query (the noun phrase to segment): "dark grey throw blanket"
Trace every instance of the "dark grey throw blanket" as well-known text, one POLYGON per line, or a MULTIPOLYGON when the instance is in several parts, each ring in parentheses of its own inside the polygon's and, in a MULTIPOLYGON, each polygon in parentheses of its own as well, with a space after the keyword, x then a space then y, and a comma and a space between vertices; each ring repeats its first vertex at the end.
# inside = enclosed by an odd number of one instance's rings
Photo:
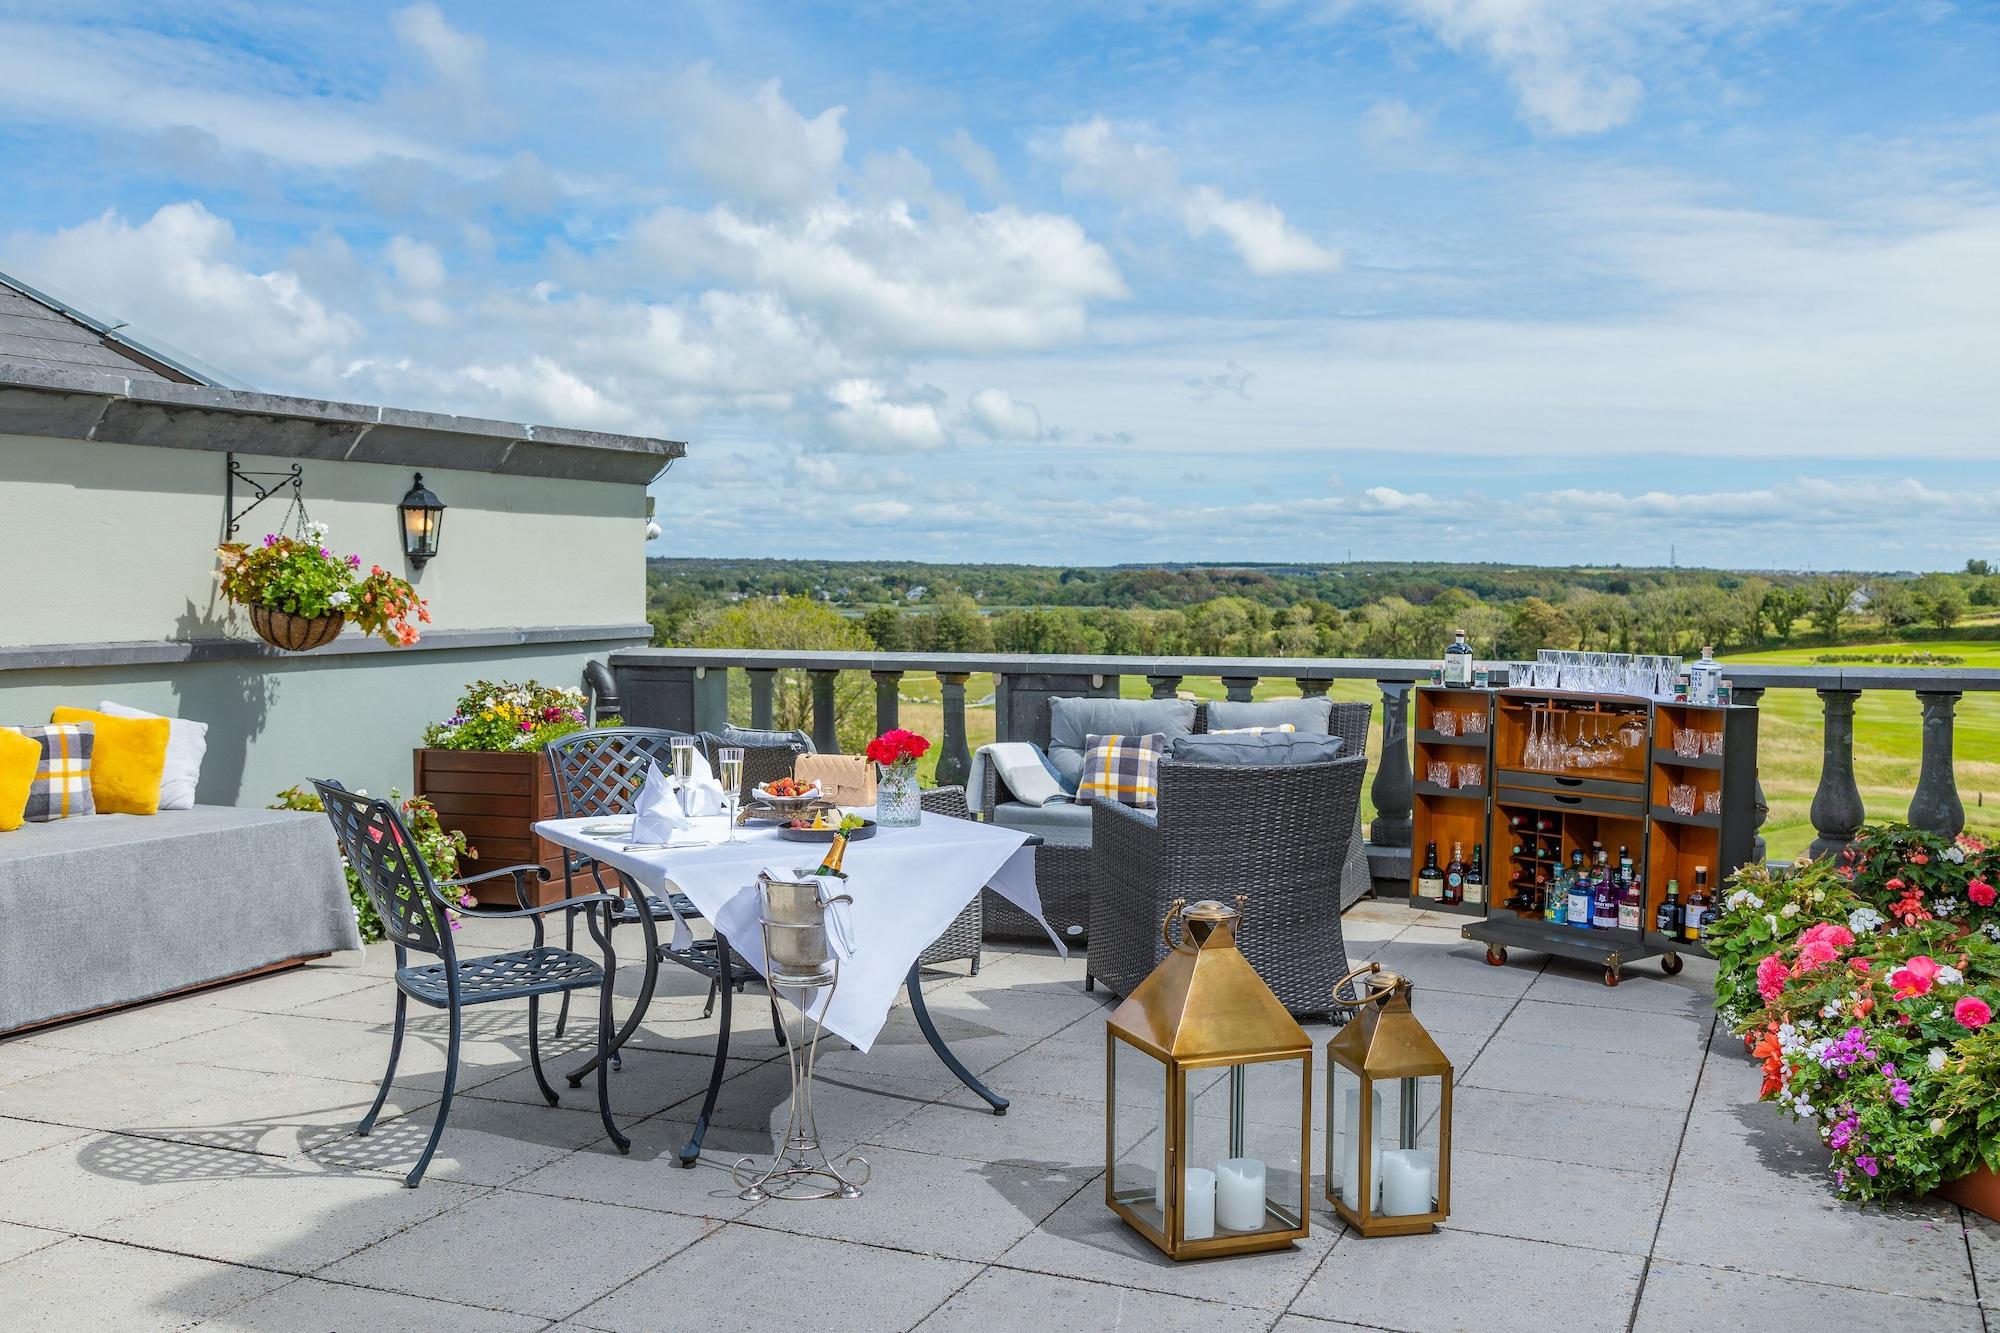
POLYGON ((151 816, 97 815, 39 824, 0 834, 0 1033, 61 1016, 141 1000, 302 955, 358 948, 360 942, 332 830, 323 814, 198 806, 151 816))

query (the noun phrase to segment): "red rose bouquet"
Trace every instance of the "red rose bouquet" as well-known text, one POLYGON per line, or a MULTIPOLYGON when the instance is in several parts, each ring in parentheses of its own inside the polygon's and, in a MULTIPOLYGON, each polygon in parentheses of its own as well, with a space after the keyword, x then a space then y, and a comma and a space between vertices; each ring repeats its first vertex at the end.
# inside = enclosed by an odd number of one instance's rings
POLYGON ((885 732, 867 744, 866 754, 869 759, 887 770, 906 764, 912 768, 930 747, 930 741, 918 734, 899 727, 885 732))

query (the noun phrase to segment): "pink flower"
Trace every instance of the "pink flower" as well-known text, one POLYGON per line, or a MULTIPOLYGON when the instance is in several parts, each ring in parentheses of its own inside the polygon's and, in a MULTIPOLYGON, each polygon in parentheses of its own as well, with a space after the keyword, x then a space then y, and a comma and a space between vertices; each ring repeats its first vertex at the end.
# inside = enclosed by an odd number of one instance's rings
POLYGON ((1919 851, 1912 853, 1910 859, 1911 863, 1920 866, 1928 864, 1930 858, 1926 852, 1919 851))
POLYGON ((1960 1025, 1970 1030, 1978 1030, 1992 1020, 1992 1007, 1984 1000, 1976 996, 1968 995, 1961 998, 1954 1007, 1953 1016, 1960 1025))
POLYGON ((1832 945, 1823 940, 1813 940, 1804 944, 1799 953, 1799 958, 1794 975, 1801 975, 1836 961, 1838 956, 1832 945))
POLYGON ((1787 968, 1780 957, 1776 953, 1766 956, 1757 966, 1756 979, 1759 992, 1767 1004, 1775 1003, 1782 992, 1788 976, 1787 968))
POLYGON ((1809 927, 1800 937, 1801 945, 1823 942, 1828 945, 1839 948, 1850 947, 1854 942, 1854 936, 1847 927, 1835 923, 1823 922, 1809 927))
POLYGON ((1926 994, 1931 989, 1941 966, 1926 955, 1917 955, 1909 960, 1904 967, 1892 973, 1889 979, 1895 995, 1900 998, 1910 998, 1926 994))
POLYGON ((1966 897, 1977 906, 1992 906, 1996 900, 1996 890, 1993 884, 1976 877, 1967 884, 1966 897))

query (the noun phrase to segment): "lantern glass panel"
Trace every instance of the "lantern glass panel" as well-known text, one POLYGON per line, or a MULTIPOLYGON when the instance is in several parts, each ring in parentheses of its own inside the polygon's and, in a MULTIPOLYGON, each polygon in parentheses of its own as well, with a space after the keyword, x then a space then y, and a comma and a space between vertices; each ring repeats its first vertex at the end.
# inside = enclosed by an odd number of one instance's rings
POLYGON ((1370 1087, 1372 1147, 1366 1172, 1368 1197, 1364 1207, 1359 1157, 1361 1096, 1366 1080, 1336 1063, 1330 1067, 1327 1116, 1326 1163, 1329 1191, 1354 1211, 1386 1216, 1405 1216, 1434 1210, 1437 1188, 1442 1081, 1441 1077, 1393 1078, 1377 1081, 1370 1087))
POLYGON ((1110 1040, 1111 1169, 1113 1197, 1137 1211, 1148 1223, 1165 1232, 1164 1162, 1167 1133, 1167 1072, 1165 1064, 1138 1048, 1113 1036, 1110 1040))
POLYGON ((1301 1160, 1306 1062, 1296 1058, 1192 1069, 1186 1072, 1186 1152, 1182 1159, 1191 1173, 1186 1182, 1188 1205, 1183 1211, 1183 1240, 1294 1229, 1299 1226, 1305 1164, 1301 1160), (1213 1210, 1202 1208, 1202 1192, 1212 1190, 1213 1210), (1203 1223, 1212 1216, 1212 1227, 1204 1234, 1203 1223))

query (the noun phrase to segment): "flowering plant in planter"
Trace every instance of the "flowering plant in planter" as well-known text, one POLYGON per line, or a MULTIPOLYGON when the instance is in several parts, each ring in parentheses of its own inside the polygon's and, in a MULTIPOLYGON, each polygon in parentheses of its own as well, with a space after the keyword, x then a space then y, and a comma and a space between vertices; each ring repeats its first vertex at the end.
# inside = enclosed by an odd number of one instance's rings
POLYGON ((1762 1096, 1815 1123, 1829 1151, 1836 1188, 1846 1198, 1873 1200, 1923 1193, 1985 1167, 2000 1172, 2000 969, 1999 854, 1968 838, 1948 839, 1904 826, 1868 827, 1840 856, 1778 872, 1750 866, 1733 878, 1722 914, 1705 940, 1718 959, 1717 991, 1719 1011, 1763 1065, 1762 1096))
POLYGON ((588 725, 584 694, 578 689, 547 686, 533 680, 524 683, 479 681, 470 685, 458 701, 452 717, 425 730, 424 745, 431 748, 473 751, 534 751, 563 736, 583 729, 588 725))
POLYGON ((323 523, 305 522, 296 538, 268 533, 260 545, 234 542, 218 545, 218 578, 226 600, 248 608, 263 608, 311 620, 341 617, 396 647, 417 643, 420 634, 412 622, 429 623, 428 606, 409 583, 375 565, 363 576, 359 555, 336 556, 325 544, 329 527, 323 523))
MULTIPOLYGON (((434 880, 440 883, 458 876, 460 859, 476 859, 478 853, 469 847, 463 832, 442 829, 434 805, 422 795, 404 799, 392 788, 390 801, 398 804, 400 814, 434 880)), ((359 930, 364 943, 378 942, 385 937, 384 927, 355 870, 343 859, 343 868, 359 930)), ((280 793, 269 808, 323 812, 323 803, 317 792, 296 785, 280 793)), ((448 910, 443 911, 450 930, 462 928, 458 913, 448 910)), ((468 893, 459 899, 460 907, 474 907, 475 899, 468 893)), ((365 788, 355 794, 366 796, 365 788)))

